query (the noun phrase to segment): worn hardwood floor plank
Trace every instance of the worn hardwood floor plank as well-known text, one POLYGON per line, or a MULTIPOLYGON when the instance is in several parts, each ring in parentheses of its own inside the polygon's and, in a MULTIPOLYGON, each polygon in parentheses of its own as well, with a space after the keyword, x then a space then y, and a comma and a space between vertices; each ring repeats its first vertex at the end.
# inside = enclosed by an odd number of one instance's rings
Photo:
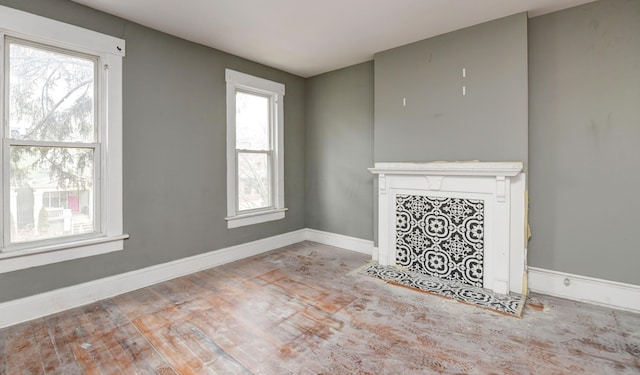
POLYGON ((4 330, 0 330, 0 374, 5 374, 7 373, 7 369, 6 360, 7 359, 6 352, 6 337, 10 330, 6 329, 4 330))
POLYGON ((44 369, 40 361, 40 357, 37 342, 36 343, 31 323, 23 323, 11 334, 6 337, 7 342, 5 348, 7 356, 7 374, 21 374, 25 373, 32 374, 44 374, 44 369))

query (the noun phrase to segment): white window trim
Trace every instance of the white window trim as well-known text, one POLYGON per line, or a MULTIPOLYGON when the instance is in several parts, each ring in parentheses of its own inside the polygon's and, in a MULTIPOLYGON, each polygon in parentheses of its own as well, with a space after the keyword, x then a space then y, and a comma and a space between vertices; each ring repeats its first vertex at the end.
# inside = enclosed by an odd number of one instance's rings
MULTIPOLYGON (((71 237, 69 241, 46 245, 20 246, 18 251, 0 251, 0 273, 7 272, 111 252, 124 250, 124 240, 129 236, 123 233, 122 180, 122 59, 125 55, 125 44, 124 40, 0 5, 0 43, 4 43, 5 35, 63 48, 88 54, 98 56, 99 92, 99 107, 100 147, 101 153, 96 160, 100 160, 98 181, 101 196, 99 218, 100 227, 97 234, 91 237, 71 237)), ((3 181, 1 186, 3 209, 0 238, 2 245, 9 227, 8 220, 8 195, 5 191, 9 171, 2 169, 3 181)), ((0 110, 4 113, 3 107, 5 102, 4 97, 0 102, 0 110)), ((0 77, 0 86, 4 88, 3 73, 0 77)), ((4 70, 4 57, 0 63, 0 69, 4 70)), ((3 141, 0 148, 6 148, 3 141)))
POLYGON ((234 228, 282 219, 285 217, 284 187, 284 112, 283 100, 285 93, 285 88, 284 84, 257 77, 229 69, 224 72, 226 76, 227 148, 227 215, 226 219, 228 228, 234 228), (275 96, 274 100, 275 108, 274 130, 276 134, 274 138, 273 153, 273 176, 272 206, 267 209, 244 212, 238 212, 236 207, 237 195, 236 176, 237 172, 236 147, 236 105, 235 98, 237 89, 241 89, 275 96))

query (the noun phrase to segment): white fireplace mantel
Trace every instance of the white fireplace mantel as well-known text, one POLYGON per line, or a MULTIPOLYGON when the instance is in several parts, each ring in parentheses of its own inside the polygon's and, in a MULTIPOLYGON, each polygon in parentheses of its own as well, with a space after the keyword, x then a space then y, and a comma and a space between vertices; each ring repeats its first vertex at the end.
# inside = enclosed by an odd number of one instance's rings
POLYGON ((522 172, 524 165, 520 162, 490 162, 468 161, 457 161, 455 162, 433 162, 411 163, 375 163, 375 167, 368 169, 375 174, 387 174, 426 175, 467 176, 507 176, 512 177, 522 172))
POLYGON ((522 292, 526 253, 525 228, 525 179, 522 162, 501 162, 458 161, 452 162, 396 163, 376 163, 374 168, 368 169, 373 173, 378 175, 378 252, 376 261, 383 265, 396 265, 396 196, 404 194, 482 200, 484 204, 485 227, 484 242, 484 272, 483 287, 499 293, 522 292))

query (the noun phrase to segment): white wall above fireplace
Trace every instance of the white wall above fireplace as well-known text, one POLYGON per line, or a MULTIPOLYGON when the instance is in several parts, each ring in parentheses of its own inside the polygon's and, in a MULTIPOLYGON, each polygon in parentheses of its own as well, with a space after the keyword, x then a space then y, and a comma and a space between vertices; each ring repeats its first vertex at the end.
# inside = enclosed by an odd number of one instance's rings
POLYGON ((522 162, 483 162, 472 161, 468 162, 384 163, 376 163, 374 168, 368 169, 373 173, 378 175, 378 201, 379 205, 378 226, 378 259, 373 259, 384 265, 396 265, 396 203, 398 195, 413 195, 444 198, 458 198, 484 201, 484 270, 483 287, 499 293, 522 292, 526 260, 525 219, 525 179, 522 162))

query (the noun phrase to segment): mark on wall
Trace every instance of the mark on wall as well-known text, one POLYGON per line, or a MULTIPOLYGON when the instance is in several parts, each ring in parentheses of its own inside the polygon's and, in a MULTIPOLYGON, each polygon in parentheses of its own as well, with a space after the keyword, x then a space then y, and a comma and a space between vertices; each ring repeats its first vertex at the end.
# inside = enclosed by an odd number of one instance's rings
POLYGON ((483 287, 484 220, 484 202, 479 200, 413 195, 396 195, 396 261, 398 265, 406 266, 411 270, 450 280, 457 280, 473 286, 483 287))

